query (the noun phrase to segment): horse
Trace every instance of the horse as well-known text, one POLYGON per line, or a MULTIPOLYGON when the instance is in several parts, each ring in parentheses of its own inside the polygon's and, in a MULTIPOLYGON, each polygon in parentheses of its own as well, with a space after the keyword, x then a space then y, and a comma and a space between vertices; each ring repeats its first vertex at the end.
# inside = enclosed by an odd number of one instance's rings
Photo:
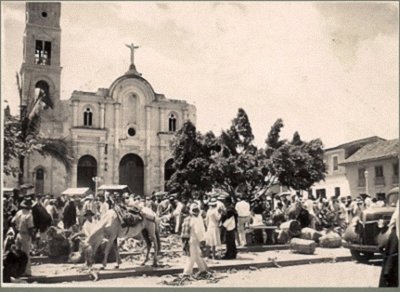
POLYGON ((94 262, 94 257, 99 247, 105 238, 107 241, 104 252, 104 256, 102 264, 102 269, 105 269, 110 250, 113 246, 117 261, 116 269, 121 264, 121 260, 118 248, 117 238, 142 238, 146 241, 147 251, 146 256, 142 265, 145 265, 148 260, 152 241, 154 244, 153 268, 157 266, 157 256, 159 252, 160 239, 157 224, 157 218, 153 219, 150 219, 146 216, 136 216, 135 223, 133 227, 123 227, 117 212, 113 209, 109 209, 104 215, 83 243, 83 252, 88 267, 91 268, 94 262))

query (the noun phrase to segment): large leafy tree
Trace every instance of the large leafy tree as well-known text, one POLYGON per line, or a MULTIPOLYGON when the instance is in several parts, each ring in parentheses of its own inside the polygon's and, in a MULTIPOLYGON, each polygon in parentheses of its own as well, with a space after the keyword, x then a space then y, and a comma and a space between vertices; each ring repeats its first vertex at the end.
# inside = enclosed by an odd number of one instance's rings
POLYGON ((233 196, 239 193, 246 194, 249 198, 259 191, 266 190, 278 183, 297 190, 306 190, 325 177, 325 166, 323 160, 323 155, 322 142, 318 139, 307 142, 302 141, 298 132, 295 132, 292 141, 285 140, 280 138, 280 132, 284 125, 282 120, 278 119, 271 128, 267 136, 265 148, 257 149, 252 143, 254 137, 252 134, 250 123, 246 114, 243 109, 239 109, 237 116, 233 121, 229 130, 222 133, 218 140, 221 145, 221 150, 218 154, 214 156, 214 162, 211 166, 211 171, 218 187, 222 188, 233 196))
POLYGON ((245 111, 240 107, 237 114, 232 121, 230 128, 226 131, 223 131, 217 141, 219 145, 220 151, 213 156, 213 163, 210 169, 215 180, 215 186, 224 190, 234 197, 239 193, 244 194, 249 196, 254 190, 263 180, 263 168, 260 163, 257 149, 253 144, 254 137, 249 119, 245 111))
POLYGON ((173 166, 176 170, 167 183, 168 189, 172 192, 177 192, 184 197, 192 197, 196 195, 201 197, 205 192, 211 190, 213 184, 213 180, 209 171, 211 161, 210 157, 213 150, 216 146, 214 142, 215 138, 214 134, 210 132, 203 136, 201 133, 196 131, 196 127, 188 120, 176 134, 174 138, 171 142, 172 155, 174 162, 173 166))
POLYGON ((298 132, 295 132, 291 141, 283 140, 280 139, 280 133, 281 129, 284 125, 282 120, 278 119, 271 128, 266 140, 265 155, 265 159, 266 165, 269 170, 269 176, 270 180, 277 180, 283 185, 298 190, 307 190, 315 183, 325 178, 326 168, 323 159, 323 145, 321 139, 315 139, 308 142, 302 141, 298 132))
MULTIPOLYGON (((32 101, 25 107, 21 107, 20 117, 11 115, 8 110, 5 115, 4 128, 4 173, 7 175, 19 175, 19 185, 24 183, 23 173, 24 173, 25 158, 29 155, 34 152, 38 153, 43 156, 48 156, 53 158, 60 162, 66 167, 67 171, 70 171, 72 164, 72 146, 63 138, 55 138, 45 137, 40 134, 40 127, 41 115, 44 108, 53 106, 51 98, 42 92, 38 92, 37 96, 28 100, 32 101), (18 168, 12 163, 16 160, 20 161, 18 168)), ((18 73, 17 76, 17 84, 21 102, 22 100, 22 89, 20 85, 18 73)))

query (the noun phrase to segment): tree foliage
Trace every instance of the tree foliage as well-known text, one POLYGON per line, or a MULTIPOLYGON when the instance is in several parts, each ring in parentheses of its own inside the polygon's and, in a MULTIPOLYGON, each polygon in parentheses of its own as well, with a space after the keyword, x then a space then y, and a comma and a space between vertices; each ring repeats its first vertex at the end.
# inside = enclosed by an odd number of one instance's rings
POLYGON ((212 149, 215 147, 215 143, 213 142, 214 134, 210 132, 203 136, 200 132, 196 132, 196 128, 190 121, 186 121, 183 126, 176 134, 174 138, 171 142, 172 155, 174 162, 173 166, 176 170, 167 183, 167 187, 173 192, 178 192, 184 197, 191 197, 194 195, 201 195, 205 192, 211 190, 213 183, 209 170, 211 161, 210 157, 212 149))
POLYGON ((234 197, 239 193, 249 198, 259 191, 267 190, 277 183, 296 190, 307 190, 316 182, 325 178, 325 166, 323 160, 323 146, 321 140, 317 139, 307 142, 302 140, 298 132, 294 133, 292 140, 281 139, 280 133, 284 125, 282 120, 278 119, 272 126, 265 141, 265 147, 257 148, 253 143, 254 137, 249 119, 245 111, 240 108, 229 129, 222 131, 220 136, 216 137, 211 131, 203 135, 198 132, 193 124, 189 122, 185 124, 181 130, 177 132, 171 146, 176 171, 169 181, 168 186, 174 190, 183 193, 186 197, 194 193, 203 193, 210 190, 214 187, 225 191, 234 197))

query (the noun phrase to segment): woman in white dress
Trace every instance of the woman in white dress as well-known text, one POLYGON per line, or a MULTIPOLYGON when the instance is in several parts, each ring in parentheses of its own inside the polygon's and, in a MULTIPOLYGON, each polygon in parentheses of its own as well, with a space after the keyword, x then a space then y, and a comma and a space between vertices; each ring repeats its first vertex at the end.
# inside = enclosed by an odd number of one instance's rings
POLYGON ((206 245, 212 248, 212 258, 215 259, 216 257, 216 247, 220 246, 221 244, 220 234, 219 223, 221 216, 221 215, 217 207, 217 200, 214 198, 209 201, 209 208, 207 212, 206 219, 206 224, 207 228, 206 235, 206 245))

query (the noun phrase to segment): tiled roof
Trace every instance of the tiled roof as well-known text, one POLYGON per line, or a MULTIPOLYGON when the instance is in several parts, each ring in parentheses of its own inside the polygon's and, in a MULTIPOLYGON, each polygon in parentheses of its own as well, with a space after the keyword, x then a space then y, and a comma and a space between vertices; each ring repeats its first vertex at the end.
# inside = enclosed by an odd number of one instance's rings
POLYGON ((364 146, 344 161, 342 164, 355 163, 364 161, 381 159, 395 157, 399 157, 399 139, 394 139, 392 140, 378 141, 374 143, 368 144, 364 146))

